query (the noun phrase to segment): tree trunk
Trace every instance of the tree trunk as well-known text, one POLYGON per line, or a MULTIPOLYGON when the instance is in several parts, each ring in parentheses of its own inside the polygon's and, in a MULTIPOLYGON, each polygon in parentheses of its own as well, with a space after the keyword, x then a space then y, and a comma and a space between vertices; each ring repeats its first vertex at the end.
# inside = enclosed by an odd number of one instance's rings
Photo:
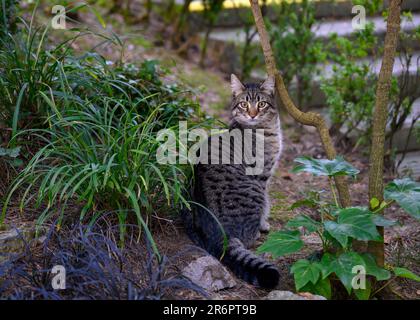
MULTIPOLYGON (((336 156, 336 152, 324 118, 320 114, 312 112, 303 112, 297 108, 291 99, 286 88, 282 77, 277 69, 273 53, 269 40, 268 34, 266 29, 260 8, 258 4, 258 0, 250 0, 251 7, 255 22, 260 38, 268 74, 275 76, 277 92, 283 105, 291 116, 298 122, 305 125, 316 127, 320 136, 326 155, 328 159, 334 159, 336 156)), ((335 180, 341 206, 345 207, 350 206, 351 202, 347 183, 344 176, 335 177, 335 180)))
POLYGON ((181 35, 182 34, 185 23, 188 17, 189 11, 189 7, 192 1, 193 0, 184 0, 184 3, 181 12, 176 21, 174 30, 171 41, 172 48, 176 48, 178 45, 180 41, 181 35))
MULTIPOLYGON (((384 45, 384 53, 376 90, 376 98, 373 116, 372 141, 370 157, 369 184, 369 199, 376 198, 381 202, 383 199, 383 178, 386 126, 388 111, 389 94, 398 38, 400 26, 400 8, 402 0, 390 0, 387 24, 387 30, 384 45)), ((368 245, 368 251, 374 255, 379 266, 384 266, 384 244, 381 242, 370 242, 368 245)), ((377 229, 383 237, 383 227, 377 229)))
POLYGON ((203 42, 200 59, 199 64, 200 67, 203 68, 205 67, 205 61, 207 52, 207 48, 209 39, 209 36, 213 27, 212 23, 211 25, 209 25, 206 31, 205 36, 203 42))

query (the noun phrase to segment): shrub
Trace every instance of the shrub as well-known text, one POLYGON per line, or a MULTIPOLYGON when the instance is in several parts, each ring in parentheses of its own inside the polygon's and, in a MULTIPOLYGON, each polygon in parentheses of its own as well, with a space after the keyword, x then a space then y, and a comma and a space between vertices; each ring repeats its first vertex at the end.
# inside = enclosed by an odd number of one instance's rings
POLYGON ((6 35, 7 33, 16 31, 16 21, 17 23, 16 15, 18 7, 18 1, 16 0, 0 0, 0 38, 6 35))
MULTIPOLYGON (((331 131, 337 135, 336 142, 338 144, 344 141, 349 141, 353 137, 357 137, 356 141, 350 145, 356 147, 369 141, 372 127, 372 117, 375 101, 377 77, 372 63, 368 58, 370 54, 375 59, 381 56, 377 49, 377 41, 372 23, 368 23, 365 29, 355 32, 352 39, 348 39, 334 35, 330 37, 329 44, 327 48, 329 52, 328 57, 334 64, 332 68, 332 76, 326 76, 321 81, 321 88, 325 95, 332 124, 331 131)), ((388 146, 392 149, 393 136, 400 130, 404 122, 412 111, 413 103, 418 96, 418 77, 410 76, 410 68, 419 65, 419 61, 414 61, 413 52, 404 45, 410 41, 418 41, 420 33, 417 31, 411 34, 400 33, 401 47, 400 45, 399 59, 404 67, 401 75, 392 77, 390 93, 389 114, 387 121, 388 129, 386 136, 389 142, 388 146)))
POLYGON ((293 80, 296 79, 296 88, 297 102, 303 109, 307 108, 306 104, 309 100, 311 93, 311 87, 313 79, 318 72, 317 63, 325 61, 326 57, 323 46, 322 41, 316 38, 312 28, 315 22, 315 8, 314 4, 307 0, 303 0, 299 5, 283 2, 278 6, 278 18, 276 24, 268 23, 268 31, 272 40, 272 45, 278 68, 282 73, 286 86, 290 86, 293 80))
MULTIPOLYGON (((16 82, 6 85, 6 95, 13 101, 18 100, 22 109, 42 108, 45 116, 44 128, 21 131, 13 136, 11 143, 16 143, 22 135, 30 134, 42 143, 41 148, 15 180, 5 201, 0 222, 3 223, 11 196, 19 189, 23 188, 20 206, 21 210, 33 200, 37 207, 46 202, 47 207, 38 218, 38 226, 55 215, 61 225, 71 202, 81 206, 80 220, 88 219, 92 222, 105 210, 115 210, 119 220, 122 242, 124 231, 123 226, 131 214, 144 227, 151 243, 152 238, 146 225, 152 213, 173 209, 182 204, 188 205, 184 196, 190 180, 190 168, 186 165, 160 165, 156 159, 156 150, 159 144, 155 137, 159 130, 165 128, 178 130, 178 120, 188 120, 194 124, 203 120, 198 105, 189 97, 188 91, 178 85, 166 85, 161 80, 156 61, 145 61, 139 66, 119 64, 114 66, 95 52, 89 52, 78 58, 63 44, 41 53, 39 49, 45 44, 43 35, 39 43, 24 47, 25 57, 30 56, 21 69, 22 75, 17 73, 16 82)), ((4 65, 3 79, 15 79, 9 65, 4 65)), ((35 42, 37 30, 28 30, 28 40, 35 42)), ((4 52, 5 60, 13 61, 12 49, 4 52)), ((27 43, 17 35, 13 39, 17 43, 27 43)))

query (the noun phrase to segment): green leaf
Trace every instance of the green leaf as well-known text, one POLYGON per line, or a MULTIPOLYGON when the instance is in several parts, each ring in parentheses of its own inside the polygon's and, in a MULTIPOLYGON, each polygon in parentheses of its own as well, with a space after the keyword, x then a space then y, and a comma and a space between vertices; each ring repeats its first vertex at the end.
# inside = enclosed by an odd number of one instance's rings
POLYGON ((303 247, 304 243, 300 238, 300 232, 297 230, 285 230, 283 231, 273 232, 268 235, 268 239, 257 249, 257 253, 268 252, 272 254, 274 258, 295 252, 299 250, 303 247))
POLYGON ((291 272, 294 276, 296 289, 298 291, 308 283, 316 284, 321 275, 321 266, 316 262, 311 262, 305 259, 302 259, 295 262, 291 268, 291 272))
POLYGON ((28 83, 25 83, 22 87, 19 93, 16 105, 15 106, 15 110, 13 115, 12 128, 12 137, 15 137, 17 130, 21 104, 24 96, 25 91, 28 86, 28 83))
POLYGON ((367 278, 366 280, 366 285, 365 289, 354 289, 354 292, 358 300, 369 300, 371 293, 371 283, 367 278))
POLYGON ((321 223, 318 222, 306 215, 300 215, 290 220, 286 225, 287 228, 295 228, 302 227, 306 228, 309 233, 314 232, 318 230, 321 226, 321 223))
POLYGON ((390 220, 383 217, 383 215, 379 214, 373 214, 373 218, 372 216, 373 222, 376 226, 389 227, 394 225, 398 223, 397 222, 396 220, 390 220))
POLYGON ((93 7, 94 6, 89 6, 90 11, 93 13, 99 22, 101 24, 102 28, 106 29, 106 24, 104 20, 98 10, 93 7))
POLYGON ((380 203, 378 199, 374 197, 370 200, 370 205, 371 209, 374 209, 378 207, 380 203))
POLYGON ((356 274, 352 272, 353 267, 360 265, 366 268, 364 259, 358 254, 354 252, 347 252, 343 253, 331 262, 331 267, 334 272, 343 284, 349 294, 351 294, 352 288, 352 281, 356 274))
POLYGON ((399 267, 395 267, 393 271, 396 276, 399 277, 405 278, 417 281, 418 282, 420 282, 420 277, 409 270, 405 268, 399 267))
POLYGON ((348 244, 348 238, 347 234, 351 233, 349 232, 349 226, 345 225, 341 225, 333 221, 326 221, 324 224, 325 229, 328 233, 332 237, 339 242, 342 247, 346 248, 348 244))
POLYGON ((390 200, 394 200, 408 213, 417 219, 420 219, 420 184, 408 178, 402 179, 397 179, 393 181, 386 186, 384 191, 384 195, 385 199, 390 200))
POLYGON ((311 208, 316 208, 318 204, 314 200, 310 199, 303 199, 295 202, 290 206, 289 210, 293 210, 297 208, 299 208, 305 206, 311 208))
POLYGON ((333 266, 334 268, 333 262, 335 259, 335 258, 332 254, 328 253, 325 253, 321 259, 320 264, 322 273, 322 277, 323 279, 327 278, 330 274, 334 272, 333 266))
POLYGON ((292 169, 292 172, 296 173, 301 172, 308 172, 313 174, 317 176, 327 176, 331 177, 335 176, 346 175, 354 177, 359 173, 359 170, 355 168, 350 164, 344 160, 344 158, 340 156, 333 160, 323 159, 316 159, 309 157, 306 156, 302 157, 297 157, 294 161, 300 164, 292 169))
POLYGON ((391 274, 388 270, 381 268, 377 265, 374 257, 370 254, 365 253, 361 255, 363 259, 365 262, 366 270, 366 274, 373 276, 378 280, 381 281, 390 279, 391 275, 391 274))
POLYGON ((325 222, 324 224, 327 231, 345 247, 347 243, 345 237, 346 236, 365 241, 370 240, 381 241, 382 239, 379 233, 373 220, 374 217, 368 209, 356 207, 348 207, 350 208, 339 209, 337 215, 338 217, 337 222, 329 221, 325 222))
POLYGON ((310 282, 300 289, 300 292, 310 292, 314 294, 320 295, 328 299, 331 299, 332 290, 331 287, 330 279, 327 278, 325 279, 320 278, 316 283, 317 284, 314 284, 310 282))

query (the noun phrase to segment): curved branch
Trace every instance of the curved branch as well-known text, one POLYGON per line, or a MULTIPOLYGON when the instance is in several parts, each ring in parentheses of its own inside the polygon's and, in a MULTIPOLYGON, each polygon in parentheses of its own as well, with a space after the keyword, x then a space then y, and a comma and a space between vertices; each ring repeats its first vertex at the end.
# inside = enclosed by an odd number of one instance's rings
MULTIPOLYGON (((320 136, 327 158, 334 159, 337 155, 327 126, 325 120, 320 114, 312 112, 303 112, 297 108, 290 97, 286 88, 282 77, 277 69, 273 51, 271 47, 268 34, 264 22, 260 7, 259 8, 258 0, 250 0, 251 7, 255 22, 259 35, 268 74, 274 76, 276 80, 276 86, 281 102, 289 114, 298 122, 305 125, 316 127, 320 136)), ((344 207, 350 206, 351 202, 348 187, 344 177, 335 177, 335 180, 341 205, 344 207)))

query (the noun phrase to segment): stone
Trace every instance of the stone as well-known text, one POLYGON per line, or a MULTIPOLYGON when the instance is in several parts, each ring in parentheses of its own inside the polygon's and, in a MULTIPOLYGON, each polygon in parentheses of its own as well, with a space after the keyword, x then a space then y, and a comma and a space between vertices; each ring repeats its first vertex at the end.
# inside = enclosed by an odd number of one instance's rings
POLYGON ((328 300, 324 297, 319 295, 315 295, 307 292, 301 293, 296 294, 290 291, 273 290, 264 298, 262 299, 267 300, 328 300))
MULTIPOLYGON (((23 224, 17 228, 12 228, 4 230, 0 230, 0 263, 1 263, 7 260, 7 256, 11 254, 18 254, 24 251, 26 245, 30 244, 35 238, 36 234, 34 226, 30 225, 23 224)), ((41 228, 39 233, 41 234, 37 241, 42 244, 46 239, 44 234, 46 233, 46 228, 41 228)))
POLYGON ((208 291, 215 292, 220 290, 234 287, 236 284, 236 282, 229 272, 218 260, 211 256, 203 256, 196 259, 190 263, 183 269, 182 273, 185 277, 189 278, 192 282, 199 286, 208 291))

